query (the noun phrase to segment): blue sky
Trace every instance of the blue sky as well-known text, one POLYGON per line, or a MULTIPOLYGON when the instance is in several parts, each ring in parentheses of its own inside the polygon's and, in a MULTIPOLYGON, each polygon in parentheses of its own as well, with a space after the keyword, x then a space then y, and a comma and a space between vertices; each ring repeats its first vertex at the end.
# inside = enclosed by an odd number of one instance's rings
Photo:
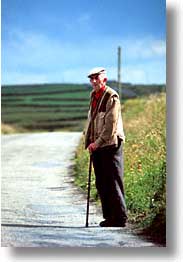
POLYGON ((108 79, 117 79, 117 48, 121 45, 122 51, 122 81, 134 83, 166 83, 166 0, 95 0, 91 1, 81 0, 39 0, 33 1, 29 0, 2 0, 2 84, 50 83, 58 83, 62 82, 77 83, 88 83, 87 73, 92 67, 101 66, 106 67, 108 74, 108 79))

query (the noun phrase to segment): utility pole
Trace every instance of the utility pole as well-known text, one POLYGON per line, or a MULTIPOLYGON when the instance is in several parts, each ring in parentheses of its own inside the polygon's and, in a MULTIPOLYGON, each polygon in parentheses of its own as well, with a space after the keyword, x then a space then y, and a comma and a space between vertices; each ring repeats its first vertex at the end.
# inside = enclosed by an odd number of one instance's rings
POLYGON ((119 45, 118 50, 118 89, 120 101, 121 101, 122 93, 121 77, 121 48, 119 45))

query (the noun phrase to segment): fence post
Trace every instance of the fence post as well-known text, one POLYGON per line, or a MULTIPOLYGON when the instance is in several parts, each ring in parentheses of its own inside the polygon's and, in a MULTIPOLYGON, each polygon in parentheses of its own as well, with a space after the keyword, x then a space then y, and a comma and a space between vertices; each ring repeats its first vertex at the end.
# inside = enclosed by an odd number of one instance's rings
POLYGON ((121 101, 122 95, 122 91, 121 76, 121 48, 119 45, 118 50, 118 89, 120 101, 121 101))

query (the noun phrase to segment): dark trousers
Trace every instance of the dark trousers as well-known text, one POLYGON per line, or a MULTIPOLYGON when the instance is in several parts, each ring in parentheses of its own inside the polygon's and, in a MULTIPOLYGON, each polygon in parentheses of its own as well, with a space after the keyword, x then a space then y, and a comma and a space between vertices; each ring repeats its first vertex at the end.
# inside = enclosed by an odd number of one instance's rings
POLYGON ((103 216, 106 219, 123 220, 127 220, 127 213, 126 209, 124 192, 123 179, 123 166, 122 149, 122 145, 119 140, 119 144, 117 148, 111 147, 107 147, 103 149, 97 150, 93 153, 93 163, 96 181, 96 186, 101 202, 102 206, 103 216))

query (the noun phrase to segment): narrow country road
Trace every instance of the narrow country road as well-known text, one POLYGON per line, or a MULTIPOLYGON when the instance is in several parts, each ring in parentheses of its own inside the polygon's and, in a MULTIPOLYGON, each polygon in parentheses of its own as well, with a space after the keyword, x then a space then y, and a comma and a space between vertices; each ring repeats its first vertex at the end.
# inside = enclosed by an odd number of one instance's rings
POLYGON ((97 225, 102 219, 102 215, 93 204, 90 206, 89 227, 85 229, 86 197, 73 185, 72 166, 74 162, 74 153, 82 133, 74 132, 56 132, 52 133, 21 134, 11 135, 2 135, 2 222, 2 241, 1 245, 5 247, 152 247, 156 245, 135 235, 131 232, 130 228, 101 228, 97 225))

